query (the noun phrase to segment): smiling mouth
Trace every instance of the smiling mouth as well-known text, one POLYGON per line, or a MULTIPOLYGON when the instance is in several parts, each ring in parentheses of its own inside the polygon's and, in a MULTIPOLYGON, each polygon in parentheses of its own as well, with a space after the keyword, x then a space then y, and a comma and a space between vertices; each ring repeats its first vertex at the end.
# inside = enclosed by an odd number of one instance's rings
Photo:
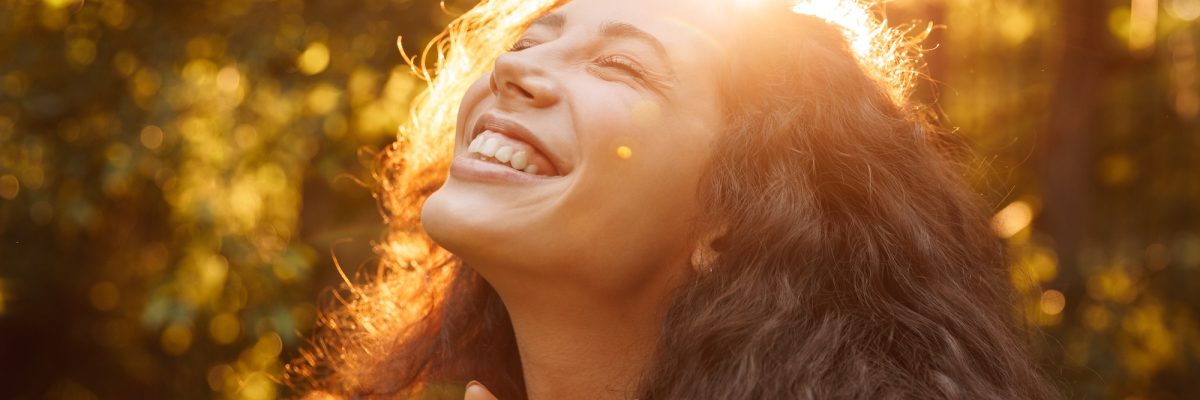
POLYGON ((571 169, 562 159, 548 150, 544 142, 521 124, 494 112, 483 113, 475 123, 471 130, 470 143, 464 155, 470 158, 500 165, 522 173, 545 177, 565 176, 571 169))
POLYGON ((474 137, 467 150, 467 156, 482 161, 498 164, 527 174, 543 176, 560 176, 552 161, 535 147, 530 144, 491 130, 486 130, 474 137))

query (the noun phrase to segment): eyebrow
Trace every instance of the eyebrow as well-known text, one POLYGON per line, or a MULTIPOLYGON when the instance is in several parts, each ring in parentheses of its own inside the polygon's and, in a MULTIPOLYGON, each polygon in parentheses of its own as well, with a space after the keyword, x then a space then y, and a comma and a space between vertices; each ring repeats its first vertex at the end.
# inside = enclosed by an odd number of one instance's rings
POLYGON ((565 25, 566 19, 564 15, 557 13, 550 13, 532 22, 530 26, 545 26, 556 29, 561 29, 565 25))
MULTIPOLYGON (((668 52, 663 44, 655 36, 628 23, 612 21, 603 23, 600 29, 600 35, 609 38, 620 38, 638 40, 648 45, 655 50, 658 56, 669 63, 668 52)), ((543 26, 554 29, 561 29, 565 26, 566 18, 563 14, 557 13, 550 13, 532 22, 530 26, 543 26)))
POLYGON ((670 65, 670 60, 665 46, 654 36, 628 23, 611 21, 603 24, 600 30, 601 36, 612 38, 621 38, 637 40, 649 45, 657 54, 661 59, 670 65))

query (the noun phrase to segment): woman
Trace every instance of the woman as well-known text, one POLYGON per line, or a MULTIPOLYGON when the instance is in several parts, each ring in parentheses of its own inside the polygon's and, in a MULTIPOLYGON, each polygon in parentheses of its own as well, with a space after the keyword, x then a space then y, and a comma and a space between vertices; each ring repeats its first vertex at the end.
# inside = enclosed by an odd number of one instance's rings
POLYGON ((914 58, 898 34, 881 26, 856 2, 831 0, 793 4, 784 1, 632 0, 578 0, 564 4, 487 1, 454 22, 438 50, 447 56, 400 141, 384 157, 381 198, 392 229, 381 248, 385 266, 371 284, 352 287, 345 308, 325 317, 326 333, 292 372, 330 394, 352 397, 459 397, 470 380, 469 396, 542 399, 1054 398, 1020 341, 1001 245, 990 232, 985 213, 943 153, 942 140, 907 96, 914 58), (461 96, 455 120, 448 99, 461 96), (493 58, 501 43, 513 47, 493 58))

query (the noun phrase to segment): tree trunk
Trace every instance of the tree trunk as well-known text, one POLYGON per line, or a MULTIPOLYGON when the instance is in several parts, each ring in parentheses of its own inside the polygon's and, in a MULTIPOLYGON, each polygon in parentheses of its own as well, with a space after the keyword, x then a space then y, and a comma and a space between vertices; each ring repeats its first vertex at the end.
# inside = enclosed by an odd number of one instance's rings
MULTIPOLYGON (((1052 237, 1062 271, 1076 271, 1079 266, 1079 251, 1088 227, 1088 213, 1094 173, 1093 138, 1098 127, 1099 103, 1106 65, 1106 53, 1105 8, 1090 0, 1060 0, 1061 9, 1058 14, 1061 30, 1060 58, 1058 62, 1056 85, 1050 105, 1047 123, 1037 142, 1037 171, 1043 197, 1043 207, 1038 222, 1039 229, 1052 237)), ((1068 294, 1082 294, 1081 285, 1071 284, 1072 274, 1060 274, 1059 285, 1068 294)))

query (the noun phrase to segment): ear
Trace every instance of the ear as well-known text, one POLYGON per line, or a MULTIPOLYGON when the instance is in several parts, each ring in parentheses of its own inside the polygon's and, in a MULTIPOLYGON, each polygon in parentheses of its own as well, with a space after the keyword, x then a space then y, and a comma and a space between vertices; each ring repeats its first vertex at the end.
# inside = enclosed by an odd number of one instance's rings
POLYGON ((727 224, 721 224, 716 227, 709 229, 700 235, 691 256, 691 265, 696 272, 703 273, 711 272, 714 264, 720 254, 719 250, 721 249, 720 242, 725 236, 728 230, 727 224))
POLYGON ((477 381, 473 380, 467 384, 465 393, 464 400, 497 400, 497 398, 483 385, 477 381))

